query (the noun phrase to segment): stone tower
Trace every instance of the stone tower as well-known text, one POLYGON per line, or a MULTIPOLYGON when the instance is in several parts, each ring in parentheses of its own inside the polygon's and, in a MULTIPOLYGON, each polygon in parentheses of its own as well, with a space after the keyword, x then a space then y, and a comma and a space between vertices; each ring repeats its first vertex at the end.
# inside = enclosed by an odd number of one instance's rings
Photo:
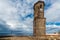
POLYGON ((34 4, 34 36, 37 36, 46 35, 45 32, 45 28, 46 30, 45 26, 45 22, 44 13, 44 1, 38 1, 38 2, 34 4))

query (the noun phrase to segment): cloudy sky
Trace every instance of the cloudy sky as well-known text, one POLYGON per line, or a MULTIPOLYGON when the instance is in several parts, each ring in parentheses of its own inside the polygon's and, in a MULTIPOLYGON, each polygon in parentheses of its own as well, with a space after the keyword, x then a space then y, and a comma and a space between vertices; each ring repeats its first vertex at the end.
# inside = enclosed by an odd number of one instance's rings
MULTIPOLYGON (((8 35, 13 34, 14 35, 18 35, 16 34, 22 35, 26 35, 27 34, 28 35, 32 35, 33 33, 33 22, 34 14, 33 9, 34 3, 35 3, 39 0, 0 0, 0 35, 5 35, 3 34, 8 35)), ((46 19, 46 33, 52 33, 59 32, 60 30, 60 0, 44 0, 45 4, 45 8, 44 11, 45 9, 44 14, 46 15, 44 15, 46 19)))

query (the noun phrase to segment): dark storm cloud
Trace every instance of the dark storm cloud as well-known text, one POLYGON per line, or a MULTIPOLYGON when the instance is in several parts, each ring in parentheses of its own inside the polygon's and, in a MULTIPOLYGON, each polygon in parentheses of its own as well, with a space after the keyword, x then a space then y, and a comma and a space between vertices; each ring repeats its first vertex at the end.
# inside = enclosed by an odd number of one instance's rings
POLYGON ((9 25, 7 25, 5 21, 0 19, 0 32, 9 32, 9 28, 8 30, 9 25))

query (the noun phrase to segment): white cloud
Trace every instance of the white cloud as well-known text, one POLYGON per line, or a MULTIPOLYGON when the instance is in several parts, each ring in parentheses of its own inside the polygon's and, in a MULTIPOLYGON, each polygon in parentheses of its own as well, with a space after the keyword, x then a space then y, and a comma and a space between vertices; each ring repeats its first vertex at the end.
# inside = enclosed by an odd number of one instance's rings
MULTIPOLYGON (((8 26, 9 24, 8 28, 11 30, 15 30, 13 31, 18 30, 24 29, 22 30, 27 31, 29 31, 30 30, 31 32, 30 27, 32 30, 32 26, 33 22, 32 23, 33 19, 34 18, 30 18, 28 17, 24 19, 26 20, 22 21, 22 16, 23 18, 26 17, 28 15, 33 13, 33 9, 28 9, 31 8, 29 4, 28 7, 26 3, 27 2, 23 3, 23 6, 19 0, 16 1, 18 2, 15 2, 15 3, 9 0, 3 1, 5 0, 2 1, 0 0, 0 19, 4 20, 5 21, 8 26)), ((25 0, 28 2, 29 0, 25 0)), ((31 3, 32 1, 33 0, 30 1, 31 3)))
POLYGON ((60 18, 59 20, 60 16, 60 3, 58 2, 56 2, 50 6, 45 12, 45 17, 47 18, 47 22, 60 22, 60 18))
POLYGON ((60 30, 60 26, 56 25, 46 25, 46 34, 51 34, 58 33, 60 30))
MULTIPOLYGON (((12 0, 10 1, 10 0, 0 0, 0 19, 3 20, 6 22, 6 24, 8 27, 7 28, 9 28, 10 30, 13 30, 16 31, 17 30, 17 31, 20 30, 20 31, 22 30, 22 31, 32 32, 33 31, 33 18, 30 18, 30 17, 25 18, 26 16, 30 14, 33 14, 33 9, 30 8, 33 7, 34 3, 37 2, 38 0, 23 0, 24 1, 24 3, 21 2, 20 0, 16 0, 15 2, 12 2, 12 0), (22 17, 25 19, 23 22, 22 17), (30 3, 32 3, 32 5, 29 5, 30 3), (29 3, 27 4, 27 3, 29 3)), ((46 1, 46 4, 51 3, 52 5, 48 8, 48 10, 45 11, 45 16, 47 18, 47 22, 49 22, 52 21, 53 22, 53 21, 56 22, 56 21, 60 21, 60 19, 59 19, 60 17, 59 17, 60 16, 60 4, 59 1, 56 0, 56 1, 55 0, 48 0, 46 1)), ((48 28, 47 30, 51 32, 53 32, 53 30, 52 31, 48 29, 55 28, 59 29, 60 28, 60 26, 57 26, 57 25, 46 25, 46 27, 48 28), (49 27, 49 28, 48 27, 49 27)), ((1 22, 2 24, 5 24, 5 23, 3 23, 1 22)), ((44 1, 45 1, 45 0, 44 1)), ((1 30, 1 29, 0 30, 1 30)))
POLYGON ((44 0, 46 4, 52 3, 50 4, 52 4, 60 0, 44 0))
MULTIPOLYGON (((29 3, 35 4, 34 3, 38 1, 39 0, 34 1, 36 0, 25 0, 27 1, 22 0, 25 2, 23 4, 22 2, 18 0, 15 2, 13 2, 9 0, 0 0, 0 19, 4 20, 5 21, 8 26, 9 24, 9 27, 8 28, 12 30, 19 30, 23 29, 25 31, 31 31, 30 28, 32 29, 33 25, 33 18, 27 17, 26 19, 25 17, 30 14, 33 14, 33 9, 30 8, 34 6, 32 5, 33 6, 29 5, 29 3), (22 20, 22 16, 25 20, 23 22, 22 20), (27 4, 27 3, 28 3, 28 4, 27 4)), ((48 22, 53 21, 51 22, 55 21, 53 22, 60 21, 59 19, 60 17, 59 18, 60 14, 58 13, 60 13, 59 9, 60 11, 60 3, 56 1, 55 3, 55 1, 51 1, 52 5, 51 6, 48 10, 45 11, 45 17, 47 18, 47 22, 50 21, 48 22)), ((45 1, 46 0, 44 0, 44 1, 45 1)))
POLYGON ((11 22, 12 25, 11 26, 15 24, 16 23, 18 18, 17 13, 17 9, 9 4, 7 0, 6 1, 2 0, 4 1, 0 1, 0 19, 4 20, 4 21, 9 24, 6 25, 10 25, 11 22), (12 23, 15 22, 14 24, 12 23))

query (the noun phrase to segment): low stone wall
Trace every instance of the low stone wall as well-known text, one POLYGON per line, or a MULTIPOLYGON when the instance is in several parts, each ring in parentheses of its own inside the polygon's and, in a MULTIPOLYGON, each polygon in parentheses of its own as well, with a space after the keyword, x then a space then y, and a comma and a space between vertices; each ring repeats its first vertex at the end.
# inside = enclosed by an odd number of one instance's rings
POLYGON ((60 40, 60 35, 43 35, 41 36, 37 37, 39 36, 35 37, 12 37, 0 38, 0 40, 60 40))
POLYGON ((0 38, 0 40, 34 40, 34 38, 32 37, 8 37, 4 38, 0 38))

